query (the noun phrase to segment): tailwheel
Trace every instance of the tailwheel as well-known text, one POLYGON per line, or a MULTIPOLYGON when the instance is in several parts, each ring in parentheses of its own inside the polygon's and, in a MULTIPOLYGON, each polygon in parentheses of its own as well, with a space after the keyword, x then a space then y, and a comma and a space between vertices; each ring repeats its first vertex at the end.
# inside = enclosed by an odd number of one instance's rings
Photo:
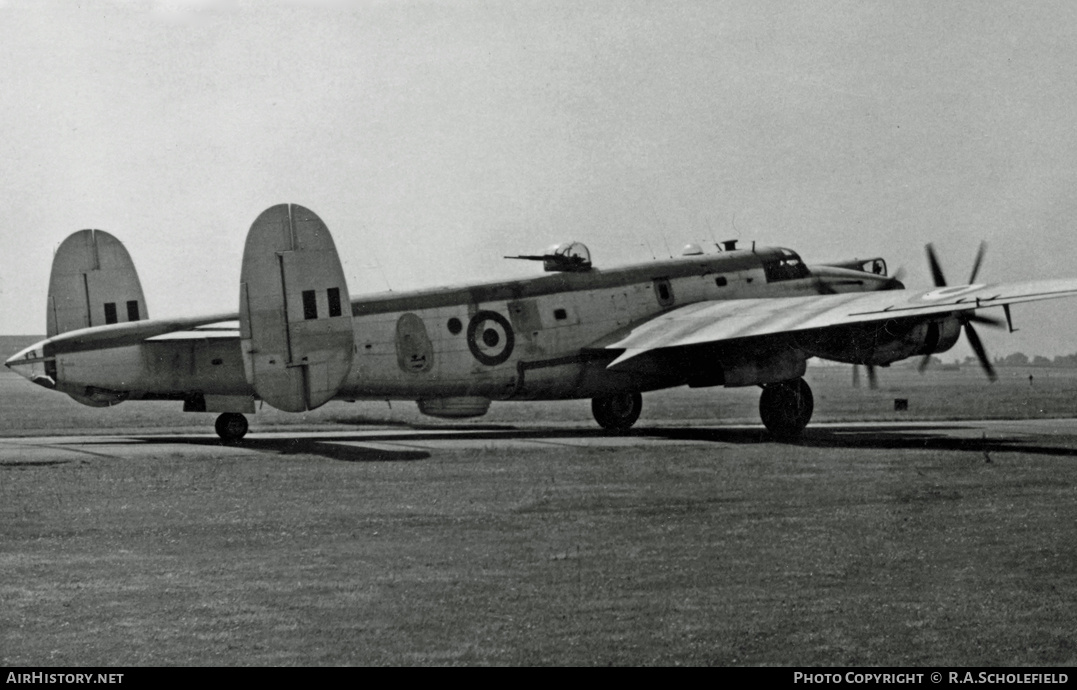
POLYGON ((220 438, 226 443, 232 443, 237 442, 245 436, 249 428, 247 420, 243 414, 235 413, 222 413, 217 419, 215 423, 215 429, 220 438))
POLYGON ((597 422, 605 429, 617 432, 627 431, 639 418, 642 407, 642 395, 638 392, 625 392, 600 397, 592 398, 592 412, 597 422))
POLYGON ((813 412, 813 396, 809 386, 802 378, 766 385, 763 389, 759 404, 760 416, 765 426, 774 436, 785 439, 796 438, 808 424, 813 412))

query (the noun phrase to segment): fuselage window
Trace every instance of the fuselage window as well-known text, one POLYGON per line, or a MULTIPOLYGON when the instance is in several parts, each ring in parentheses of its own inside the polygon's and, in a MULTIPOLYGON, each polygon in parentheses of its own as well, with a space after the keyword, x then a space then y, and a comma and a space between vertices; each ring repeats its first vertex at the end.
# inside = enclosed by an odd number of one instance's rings
POLYGON ((656 298, 660 306, 666 307, 671 306, 674 302, 673 290, 669 280, 666 278, 655 279, 654 286, 656 298))
POLYGON ((462 330, 462 322, 457 317, 453 317, 448 320, 447 325, 448 330, 451 334, 455 335, 459 334, 462 330))
POLYGON ((554 311, 554 316, 556 320, 563 320, 567 319, 567 313, 565 309, 559 308, 554 311))
POLYGON ((127 302, 128 321, 132 322, 139 321, 140 317, 138 303, 135 299, 127 302))
POLYGON ((118 322, 116 304, 114 303, 104 303, 105 323, 108 324, 114 324, 118 322))
POLYGON ((720 277, 716 277, 715 282, 716 286, 721 287, 725 287, 728 283, 727 277, 722 276, 718 276, 720 277))

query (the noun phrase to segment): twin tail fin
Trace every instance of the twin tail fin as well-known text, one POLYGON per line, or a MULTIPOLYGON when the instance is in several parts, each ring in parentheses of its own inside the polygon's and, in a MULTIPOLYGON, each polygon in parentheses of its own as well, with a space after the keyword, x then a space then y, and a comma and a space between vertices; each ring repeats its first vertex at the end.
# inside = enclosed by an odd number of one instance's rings
POLYGON ((102 230, 87 229, 71 234, 60 246, 54 256, 50 277, 47 307, 47 336, 51 337, 68 331, 109 324, 143 320, 148 318, 148 311, 138 275, 130 256, 123 244, 112 235, 102 230))

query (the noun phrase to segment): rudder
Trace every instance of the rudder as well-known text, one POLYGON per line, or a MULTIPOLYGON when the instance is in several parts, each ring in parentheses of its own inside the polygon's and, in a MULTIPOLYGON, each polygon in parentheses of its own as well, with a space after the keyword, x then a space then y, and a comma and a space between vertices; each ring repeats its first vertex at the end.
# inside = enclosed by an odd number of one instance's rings
POLYGON ((130 256, 122 242, 103 230, 87 229, 74 233, 65 239, 54 255, 50 277, 47 308, 47 337, 73 330, 109 324, 144 320, 149 316, 138 275, 130 256))

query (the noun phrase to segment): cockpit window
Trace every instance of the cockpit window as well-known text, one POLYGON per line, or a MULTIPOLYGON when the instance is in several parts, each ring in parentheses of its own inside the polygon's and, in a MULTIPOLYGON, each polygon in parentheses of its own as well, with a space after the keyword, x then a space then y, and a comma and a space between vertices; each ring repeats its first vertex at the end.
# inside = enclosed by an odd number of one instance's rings
POLYGON ((785 249, 783 258, 768 260, 763 263, 763 267, 767 283, 798 279, 808 277, 810 273, 807 267, 795 253, 785 249))

